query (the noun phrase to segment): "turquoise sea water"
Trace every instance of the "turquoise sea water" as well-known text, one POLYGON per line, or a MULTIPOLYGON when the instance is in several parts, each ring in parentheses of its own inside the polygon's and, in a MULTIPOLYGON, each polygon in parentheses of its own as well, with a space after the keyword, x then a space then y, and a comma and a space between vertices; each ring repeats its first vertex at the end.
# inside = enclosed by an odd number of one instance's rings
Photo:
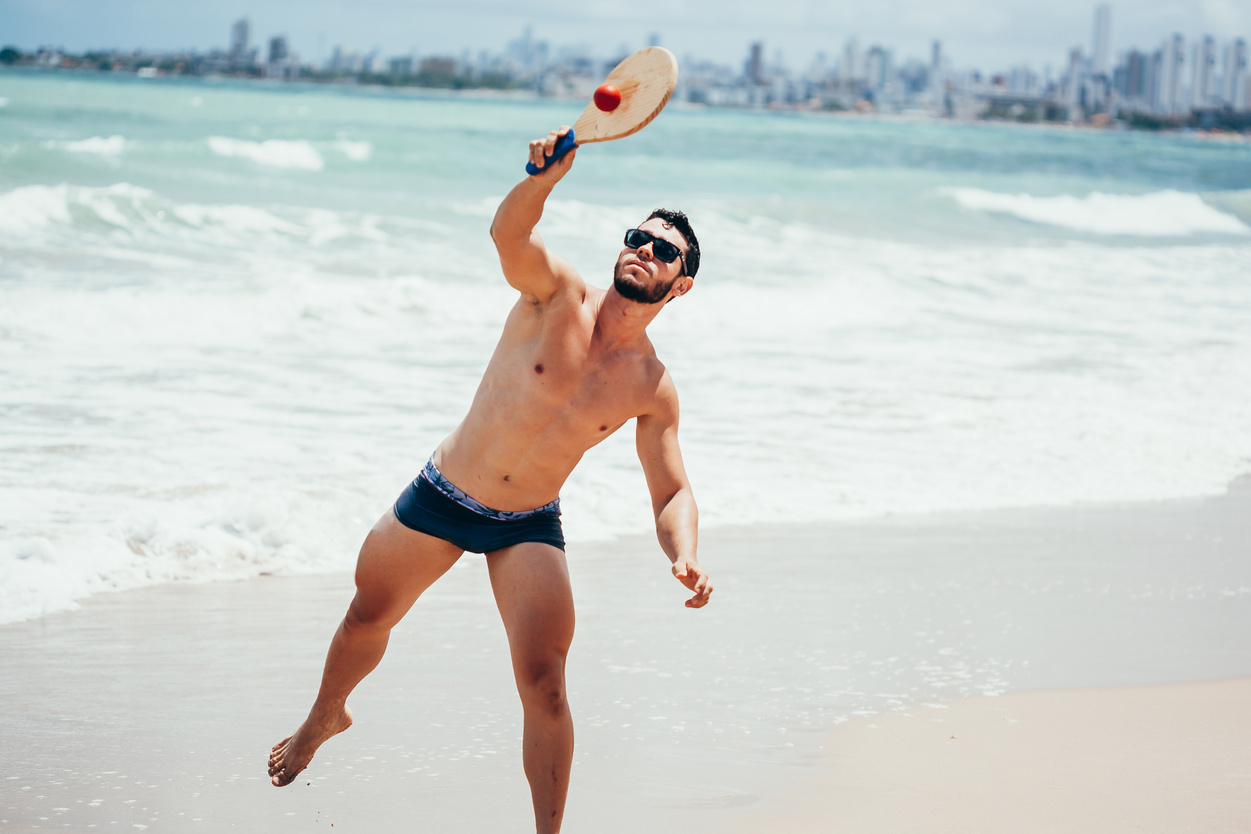
MULTIPOLYGON (((0 622, 39 615, 97 591, 143 584, 348 568, 365 531, 464 412, 511 301, 485 230, 499 200, 521 176, 526 141, 578 116, 582 103, 507 97, 415 95, 347 88, 6 73, 0 79, 0 622)), ((677 380, 683 404, 683 444, 705 524, 824 520, 929 511, 1216 494, 1251 463, 1251 145, 1181 136, 685 109, 675 105, 637 136, 585 148, 548 206, 542 234, 593 283, 605 283, 623 232, 658 204, 687 210, 701 239, 704 261, 694 292, 659 317, 653 339, 677 380)), ((563 494, 569 538, 583 542, 650 527, 649 505, 627 430, 590 454, 563 494)))

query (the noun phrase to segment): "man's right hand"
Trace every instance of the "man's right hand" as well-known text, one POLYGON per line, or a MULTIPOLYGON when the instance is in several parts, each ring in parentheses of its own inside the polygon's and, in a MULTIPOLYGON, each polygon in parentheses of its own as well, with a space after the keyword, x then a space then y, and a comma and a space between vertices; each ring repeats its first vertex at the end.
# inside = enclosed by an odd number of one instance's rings
POLYGON ((707 604, 713 589, 711 581, 706 571, 692 558, 680 558, 672 565, 672 574, 690 590, 694 592, 694 596, 686 601, 685 606, 689 608, 700 608, 707 604))
POLYGON ((558 139, 569 132, 570 127, 566 125, 552 131, 544 138, 532 140, 529 144, 529 161, 536 167, 540 169, 540 173, 532 176, 544 178, 553 184, 564 176, 570 168, 577 149, 571 150, 558 160, 550 165, 548 157, 553 151, 558 139))

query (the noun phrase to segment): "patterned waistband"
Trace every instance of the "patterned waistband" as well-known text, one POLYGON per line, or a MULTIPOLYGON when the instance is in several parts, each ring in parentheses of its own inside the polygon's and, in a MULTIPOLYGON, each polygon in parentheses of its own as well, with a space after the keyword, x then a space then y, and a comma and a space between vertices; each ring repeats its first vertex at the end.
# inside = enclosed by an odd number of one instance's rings
POLYGON ((541 507, 522 511, 502 511, 487 507, 468 495, 445 478, 439 471, 430 458, 420 475, 446 496, 463 507, 483 516, 500 520, 514 521, 546 514, 559 514, 559 498, 541 507))

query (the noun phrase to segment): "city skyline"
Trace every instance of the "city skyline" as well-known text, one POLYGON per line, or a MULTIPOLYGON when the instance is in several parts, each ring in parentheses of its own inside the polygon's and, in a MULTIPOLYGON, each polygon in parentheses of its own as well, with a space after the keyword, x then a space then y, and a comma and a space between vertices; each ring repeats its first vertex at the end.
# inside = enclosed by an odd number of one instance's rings
MULTIPOLYGON (((1025 62, 992 73, 955 65, 939 40, 931 40, 928 62, 897 54, 893 47, 849 37, 833 59, 822 51, 805 70, 797 73, 782 63, 778 52, 770 62, 762 40, 751 41, 741 67, 690 58, 674 98, 698 104, 749 108, 780 107, 926 115, 949 118, 1068 122, 1155 128, 1193 123, 1202 127, 1241 130, 1251 127, 1251 69, 1246 38, 1206 34, 1189 42, 1174 31, 1156 49, 1132 47, 1114 57, 1112 4, 1094 5, 1089 42, 1069 48, 1061 72, 1055 76, 1048 64, 1040 74, 1025 62)), ((0 63, 52 68, 131 72, 150 78, 169 73, 428 87, 526 89, 545 95, 586 96, 604 72, 631 47, 621 44, 614 59, 535 38, 530 26, 499 53, 466 51, 460 56, 403 54, 384 57, 378 47, 366 54, 336 45, 329 59, 307 60, 292 48, 285 34, 255 38, 250 18, 239 18, 229 26, 229 48, 167 53, 100 51, 77 57, 46 48, 30 55, 6 46, 0 53, 0 63)), ((662 37, 653 31, 647 45, 657 45, 662 37)))
MULTIPOLYGON (((763 41, 767 61, 781 60, 791 71, 802 71, 820 52, 834 60, 848 38, 888 47, 900 58, 926 59, 933 40, 940 40, 954 65, 993 73, 1023 65, 1062 74, 1069 48, 1091 49, 1091 0, 1055 0, 1044 8, 1023 0, 951 0, 940 9, 912 0, 891 0, 830 8, 799 0, 778 0, 763 14, 759 4, 686 0, 672 4, 665 19, 640 16, 622 23, 619 7, 563 0, 547 5, 550 12, 536 17, 531 6, 482 0, 451 9, 387 0, 360 0, 350 6, 318 0, 297 6, 278 0, 247 0, 228 13, 178 1, 155 5, 143 0, 112 0, 106 4, 76 0, 12 0, 0 17, 7 43, 29 50, 48 45, 79 52, 95 48, 171 50, 224 48, 228 27, 241 16, 251 20, 255 43, 280 34, 303 62, 321 64, 336 47, 364 53, 376 50, 382 55, 501 52, 529 25, 537 39, 603 56, 645 45, 654 36, 680 56, 740 65, 748 42, 763 41)), ((1228 38, 1251 35, 1251 4, 1222 0, 1181 3, 1174 0, 1127 0, 1112 4, 1113 27, 1106 58, 1110 63, 1130 49, 1151 49, 1177 32, 1189 41, 1209 35, 1228 38)))

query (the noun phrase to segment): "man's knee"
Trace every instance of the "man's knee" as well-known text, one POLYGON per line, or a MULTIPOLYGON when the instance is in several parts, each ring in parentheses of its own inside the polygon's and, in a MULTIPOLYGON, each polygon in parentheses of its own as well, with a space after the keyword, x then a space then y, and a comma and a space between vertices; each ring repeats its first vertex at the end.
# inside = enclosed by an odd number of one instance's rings
POLYGON ((552 717, 562 717, 567 711, 563 653, 555 653, 549 657, 522 664, 517 671, 517 683, 522 702, 527 709, 536 709, 552 717))
POLYGON ((401 618, 391 613, 390 608, 384 601, 376 599, 371 600, 358 589, 357 593, 348 609, 343 621, 343 628, 350 632, 365 632, 377 630, 390 630, 401 618))
POLYGON ((398 591, 396 584, 378 570, 365 569, 359 563, 355 578, 356 592, 344 620, 344 628, 349 631, 389 630, 401 620, 411 604, 398 591))

